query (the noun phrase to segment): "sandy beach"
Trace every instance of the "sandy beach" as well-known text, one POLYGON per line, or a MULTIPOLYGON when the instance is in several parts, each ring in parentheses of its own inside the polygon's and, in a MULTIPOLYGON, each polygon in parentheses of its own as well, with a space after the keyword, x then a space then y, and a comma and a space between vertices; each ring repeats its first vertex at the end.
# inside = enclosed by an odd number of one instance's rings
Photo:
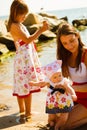
POLYGON ((16 99, 16 97, 13 97, 12 94, 12 86, 8 86, 1 84, 0 85, 0 104, 3 104, 2 109, 0 109, 0 129, 3 130, 42 130, 43 128, 47 123, 47 114, 45 114, 45 101, 46 91, 46 87, 45 89, 43 88, 41 92, 35 93, 32 95, 32 113, 33 113, 32 117, 29 121, 24 124, 20 124, 18 121, 19 116, 18 109, 18 105, 16 99))
MULTIPOLYGON (((3 106, 0 105, 0 130, 48 130, 46 129, 47 119, 47 114, 45 112, 45 102, 47 89, 45 88, 43 88, 41 92, 35 93, 32 95, 32 114, 33 112, 32 118, 29 120, 30 121, 23 124, 21 124, 18 122, 19 116, 18 110, 18 106, 17 102, 16 97, 13 97, 12 94, 12 86, 7 86, 3 84, 0 84, 0 104, 3 104, 1 105, 3 106)), ((79 128, 73 129, 76 130, 87 130, 87 124, 83 126, 80 126, 79 128)))

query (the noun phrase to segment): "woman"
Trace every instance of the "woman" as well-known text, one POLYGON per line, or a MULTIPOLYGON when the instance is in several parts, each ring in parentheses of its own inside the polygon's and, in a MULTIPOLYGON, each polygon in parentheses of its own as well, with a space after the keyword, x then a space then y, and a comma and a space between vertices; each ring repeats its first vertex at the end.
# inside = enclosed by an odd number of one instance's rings
POLYGON ((73 84, 72 88, 73 87, 77 95, 77 100, 75 104, 76 104, 71 112, 70 112, 68 120, 65 126, 63 126, 63 129, 66 130, 70 129, 75 128, 86 123, 87 123, 87 47, 82 43, 79 32, 71 25, 70 24, 65 22, 66 23, 61 24, 58 29, 57 38, 57 59, 63 60, 62 61, 62 70, 63 74, 65 77, 69 77, 72 80, 73 84))
POLYGON ((28 31, 24 25, 22 24, 26 17, 28 13, 28 7, 26 3, 22 0, 13 0, 12 4, 11 4, 9 20, 8 21, 8 29, 10 32, 14 40, 14 42, 16 49, 16 53, 14 61, 14 84, 13 95, 18 97, 17 98, 19 107, 20 115, 19 122, 22 123, 23 123, 29 119, 31 115, 31 96, 33 92, 39 92, 40 90, 40 88, 38 86, 37 88, 29 86, 29 81, 34 80, 34 81, 41 80, 41 74, 39 70, 40 69, 37 53, 34 47, 33 41, 39 37, 41 33, 47 30, 48 29, 48 25, 44 20, 43 25, 40 29, 39 29, 32 35, 30 35, 28 31))

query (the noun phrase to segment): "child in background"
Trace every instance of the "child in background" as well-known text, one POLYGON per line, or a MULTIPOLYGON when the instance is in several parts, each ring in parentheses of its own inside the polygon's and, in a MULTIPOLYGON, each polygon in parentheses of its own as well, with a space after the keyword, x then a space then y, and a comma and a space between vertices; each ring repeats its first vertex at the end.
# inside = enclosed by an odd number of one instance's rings
POLYGON ((58 130, 59 128, 65 124, 68 118, 68 113, 72 110, 74 103, 73 105, 73 101, 76 101, 77 99, 77 97, 74 90, 71 86, 71 81, 70 83, 69 79, 63 77, 62 74, 61 67, 62 61, 60 60, 59 60, 52 62, 53 63, 47 65, 44 67, 42 67, 42 70, 44 74, 46 77, 45 81, 35 82, 31 81, 30 83, 29 81, 29 85, 34 86, 42 86, 42 87, 47 85, 48 87, 48 91, 46 101, 46 113, 48 113, 48 123, 50 127, 54 127, 54 130, 58 130), (61 114, 58 114, 59 113, 61 114), (56 116, 57 115, 59 116, 56 116))

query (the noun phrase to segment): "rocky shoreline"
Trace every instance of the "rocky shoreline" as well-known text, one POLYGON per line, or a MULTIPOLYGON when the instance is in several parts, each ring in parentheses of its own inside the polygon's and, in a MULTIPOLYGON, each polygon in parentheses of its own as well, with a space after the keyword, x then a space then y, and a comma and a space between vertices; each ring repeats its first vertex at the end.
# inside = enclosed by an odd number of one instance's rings
MULTIPOLYGON (((39 27, 40 29, 41 23, 41 21, 46 20, 48 23, 50 28, 48 28, 50 29, 41 34, 37 40, 38 41, 44 41, 51 40, 57 37, 56 36, 56 35, 59 24, 63 22, 68 22, 68 20, 67 16, 66 16, 62 18, 58 18, 57 16, 50 14, 43 12, 45 13, 37 13, 39 14, 33 13, 29 13, 27 18, 26 19, 23 24, 25 25, 30 33, 31 34, 33 34, 39 27)), ((5 19, 7 20, 0 20, 0 55, 7 53, 9 51, 15 51, 14 41, 13 40, 10 34, 7 30, 7 21, 9 20, 5 19), (5 49, 2 49, 3 48, 5 49)), ((81 31, 82 30, 86 29, 87 27, 87 19, 80 19, 76 20, 73 20, 72 22, 73 26, 74 26, 81 31)))

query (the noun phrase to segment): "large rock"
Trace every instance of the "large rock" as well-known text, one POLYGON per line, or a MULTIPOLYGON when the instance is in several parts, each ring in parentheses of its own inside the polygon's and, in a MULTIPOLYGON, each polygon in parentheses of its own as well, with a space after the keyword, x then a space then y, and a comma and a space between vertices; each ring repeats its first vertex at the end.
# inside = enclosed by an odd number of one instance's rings
POLYGON ((10 52, 9 51, 6 46, 6 45, 0 43, 0 55, 3 54, 8 53, 6 52, 10 52))
POLYGON ((87 19, 76 19, 72 21, 73 26, 77 27, 81 25, 86 26, 87 26, 87 19))
POLYGON ((39 41, 52 40, 50 39, 56 38, 56 35, 52 32, 49 30, 48 30, 44 32, 39 36, 38 40, 39 38, 39 41))
POLYGON ((30 26, 34 24, 39 24, 40 22, 38 18, 38 15, 34 13, 29 13, 27 17, 23 23, 25 26, 30 26))
POLYGON ((10 51, 15 51, 16 49, 14 43, 14 41, 10 38, 5 36, 1 36, 0 39, 0 43, 6 45, 7 49, 10 51))

